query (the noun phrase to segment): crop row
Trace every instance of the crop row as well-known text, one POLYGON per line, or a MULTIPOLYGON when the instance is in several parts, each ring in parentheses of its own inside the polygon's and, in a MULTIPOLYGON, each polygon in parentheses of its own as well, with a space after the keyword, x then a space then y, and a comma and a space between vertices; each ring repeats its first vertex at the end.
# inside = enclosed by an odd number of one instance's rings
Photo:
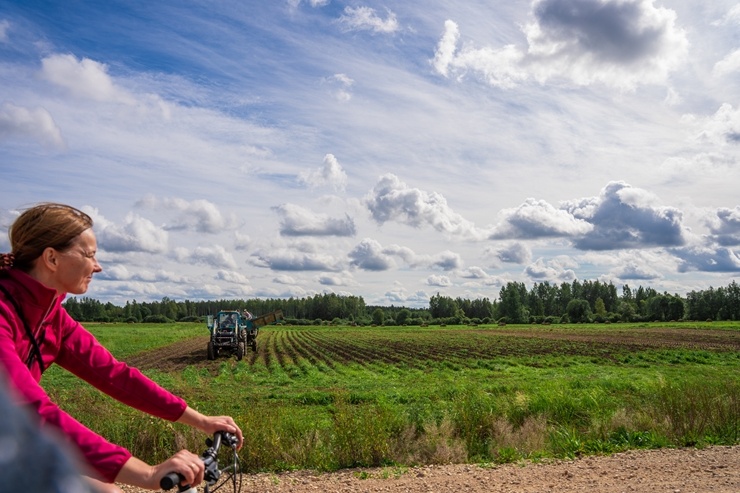
POLYGON ((552 331, 536 331, 524 332, 477 329, 453 329, 384 331, 376 328, 356 329, 317 330, 310 328, 268 328, 260 333, 258 340, 258 353, 251 353, 247 361, 250 366, 263 364, 270 372, 280 368, 292 368, 306 374, 313 367, 323 372, 338 371, 349 364, 361 367, 380 366, 395 366, 407 368, 423 368, 443 364, 468 365, 505 358, 531 358, 535 364, 538 357, 565 356, 599 358, 606 362, 622 360, 628 354, 670 348, 717 351, 740 350, 740 336, 734 331, 703 331, 699 335, 679 332, 652 333, 638 329, 595 333, 552 331))

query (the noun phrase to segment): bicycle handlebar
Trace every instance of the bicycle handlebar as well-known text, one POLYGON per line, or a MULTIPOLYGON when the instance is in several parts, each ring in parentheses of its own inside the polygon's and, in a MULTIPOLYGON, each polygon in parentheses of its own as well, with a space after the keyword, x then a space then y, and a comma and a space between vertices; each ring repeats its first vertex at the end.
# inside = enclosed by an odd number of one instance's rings
MULTIPOLYGON (((208 449, 200 455, 200 459, 204 462, 205 467, 204 476, 204 480, 209 484, 213 484, 219 479, 221 472, 218 467, 217 454, 222 444, 224 443, 235 449, 238 442, 236 435, 223 431, 219 431, 214 434, 213 439, 207 438, 206 443, 208 449)), ((170 472, 160 480, 160 487, 164 490, 168 490, 179 484, 184 478, 179 472, 170 472)), ((185 491, 191 488, 189 484, 185 486, 179 486, 180 491, 185 491)))

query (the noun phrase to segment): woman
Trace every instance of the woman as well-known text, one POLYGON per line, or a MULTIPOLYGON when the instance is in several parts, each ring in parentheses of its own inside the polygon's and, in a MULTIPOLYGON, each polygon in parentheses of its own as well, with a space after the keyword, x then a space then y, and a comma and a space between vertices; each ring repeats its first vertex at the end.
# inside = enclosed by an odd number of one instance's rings
POLYGON ((96 259, 97 244, 92 228, 92 219, 82 211, 63 204, 43 203, 24 211, 11 226, 9 232, 12 254, 4 254, 0 260, 0 368, 4 369, 19 403, 37 411, 43 426, 55 426, 75 445, 91 468, 91 481, 103 492, 120 492, 113 483, 118 482, 149 489, 159 489, 159 480, 169 472, 176 471, 183 475, 186 482, 196 485, 203 481, 204 465, 196 454, 183 449, 160 464, 152 466, 136 458, 125 448, 109 442, 77 421, 52 402, 39 383, 42 374, 52 363, 56 363, 124 404, 161 418, 186 424, 209 434, 222 430, 236 434, 241 448, 242 432, 230 416, 206 416, 189 407, 185 401, 162 388, 135 369, 117 360, 85 329, 68 315, 61 303, 68 292, 77 296, 86 292, 94 274, 103 271, 96 259))

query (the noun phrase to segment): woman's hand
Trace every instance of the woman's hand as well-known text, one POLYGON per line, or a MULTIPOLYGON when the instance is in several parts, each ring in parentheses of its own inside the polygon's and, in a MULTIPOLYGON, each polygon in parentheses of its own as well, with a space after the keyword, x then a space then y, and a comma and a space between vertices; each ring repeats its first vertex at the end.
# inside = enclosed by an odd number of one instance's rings
POLYGON ((160 480, 170 473, 176 472, 185 477, 181 484, 189 484, 194 487, 204 480, 205 464, 199 456, 187 450, 181 450, 165 461, 152 467, 133 456, 127 461, 119 472, 115 480, 116 482, 153 490, 160 490, 160 480))
POLYGON ((243 442, 243 435, 241 430, 236 424, 233 418, 229 416, 206 416, 187 406, 185 411, 178 421, 179 422, 199 429, 205 433, 211 435, 218 431, 224 431, 233 434, 237 437, 238 441, 237 449, 241 449, 243 442))
POLYGON ((237 449, 241 449, 243 442, 243 435, 241 430, 230 416, 204 416, 205 422, 200 429, 208 434, 212 434, 218 431, 226 431, 236 436, 238 440, 237 449))
POLYGON ((204 480, 205 465, 202 459, 197 455, 187 450, 181 450, 165 461, 155 466, 154 467, 154 475, 156 479, 156 485, 155 489, 159 489, 161 479, 171 472, 176 472, 185 478, 180 484, 188 484, 192 486, 196 486, 204 480))

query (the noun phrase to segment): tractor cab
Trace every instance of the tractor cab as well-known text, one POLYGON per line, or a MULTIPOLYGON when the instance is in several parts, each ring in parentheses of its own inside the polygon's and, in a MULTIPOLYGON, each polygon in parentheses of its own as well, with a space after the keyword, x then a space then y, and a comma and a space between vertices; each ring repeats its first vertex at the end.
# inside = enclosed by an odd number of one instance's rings
POLYGON ((218 329, 223 330, 232 331, 236 330, 240 323, 240 316, 238 312, 219 312, 218 329))

